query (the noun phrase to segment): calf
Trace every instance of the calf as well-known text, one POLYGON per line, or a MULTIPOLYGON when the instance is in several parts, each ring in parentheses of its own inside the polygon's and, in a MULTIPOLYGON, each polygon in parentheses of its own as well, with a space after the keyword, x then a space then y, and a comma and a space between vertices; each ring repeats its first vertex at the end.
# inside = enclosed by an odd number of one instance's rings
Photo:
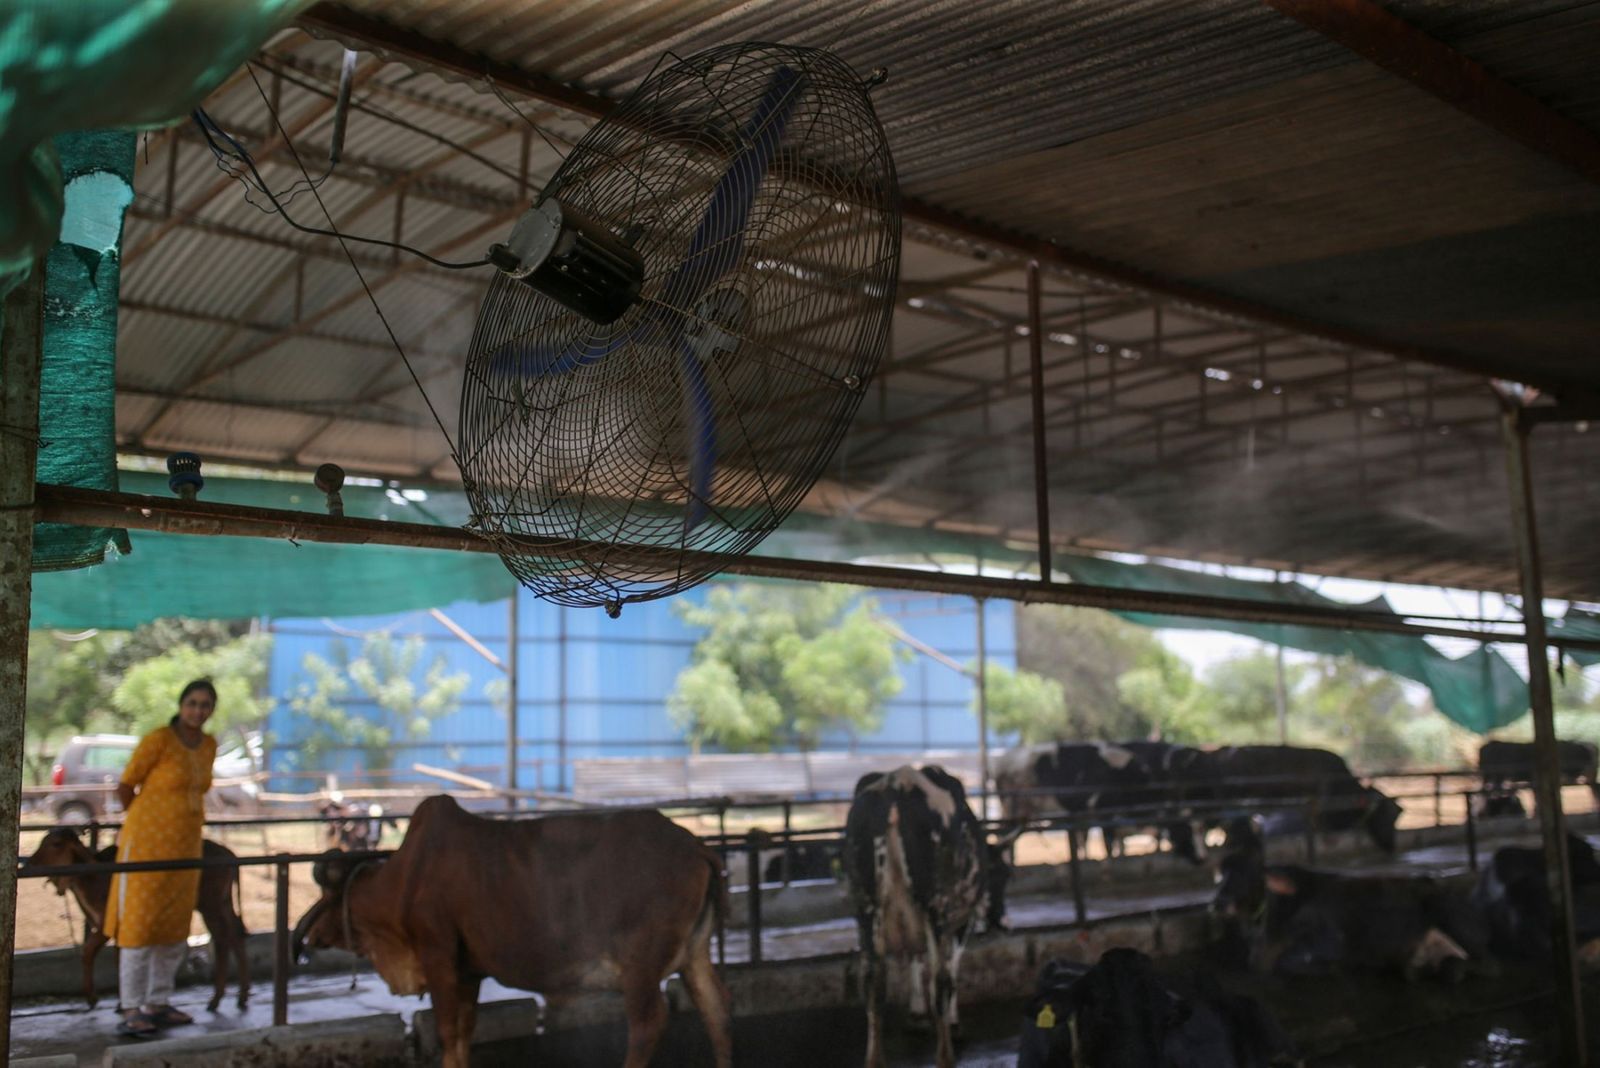
POLYGON ((1245 937, 1249 965, 1256 970, 1286 974, 1323 974, 1343 968, 1400 971, 1410 978, 1435 972, 1454 979, 1463 975, 1468 961, 1487 958, 1488 932, 1464 895, 1428 877, 1347 876, 1309 870, 1298 866, 1266 866, 1258 838, 1229 853, 1222 861, 1212 911, 1237 924, 1245 937))
POLYGON ((640 810, 551 816, 524 820, 491 820, 467 814, 450 796, 434 796, 417 806, 400 848, 388 859, 357 861, 331 851, 312 871, 323 895, 299 921, 294 932, 295 955, 304 947, 336 946, 369 957, 393 993, 431 995, 445 1068, 467 1068, 479 989, 483 978, 556 997, 587 989, 621 990, 629 1025, 625 1068, 645 1068, 667 1024, 668 1010, 661 984, 678 971, 707 1026, 717 1068, 731 1068, 728 994, 711 962, 710 939, 727 905, 721 859, 691 834, 657 812, 640 810))
POLYGON ((1106 951, 1094 967, 1051 960, 1041 973, 1036 993, 1025 1009, 1017 1068, 1077 1068, 1081 1065, 1109 1068, 1267 1068, 1298 1063, 1293 1045, 1273 1018, 1254 1000, 1222 991, 1208 975, 1198 975, 1188 983, 1157 976, 1148 957, 1132 949, 1117 948, 1106 951))
POLYGON ((990 844, 966 801, 961 783, 938 766, 903 767, 890 772, 865 775, 857 784, 846 824, 843 864, 859 926, 862 961, 862 991, 867 1010, 868 1035, 866 1064, 871 1068, 883 1065, 881 1022, 890 959, 907 961, 911 972, 911 1008, 914 1015, 929 1014, 936 1034, 938 1068, 951 1068, 955 1063, 952 1030, 957 1023, 956 983, 962 947, 983 914, 986 896, 990 924, 1003 922, 1005 880, 1010 871, 1003 858, 1004 843, 990 844))
MULTIPOLYGON (((247 931, 241 919, 237 867, 216 867, 201 868, 196 908, 201 915, 211 939, 215 988, 206 1008, 216 1012, 225 991, 230 956, 235 961, 239 979, 238 1009, 246 1009, 250 990, 247 951, 247 931)), ((84 994, 90 1008, 97 1003, 93 972, 95 958, 108 940, 102 929, 111 880, 110 873, 48 876, 47 880, 61 896, 70 890, 84 914, 85 931, 82 952, 82 977, 84 994)), ((59 828, 48 833, 25 865, 56 866, 115 862, 115 845, 107 846, 93 854, 72 830, 59 828)), ((238 859, 232 851, 210 839, 202 842, 203 859, 238 859)))

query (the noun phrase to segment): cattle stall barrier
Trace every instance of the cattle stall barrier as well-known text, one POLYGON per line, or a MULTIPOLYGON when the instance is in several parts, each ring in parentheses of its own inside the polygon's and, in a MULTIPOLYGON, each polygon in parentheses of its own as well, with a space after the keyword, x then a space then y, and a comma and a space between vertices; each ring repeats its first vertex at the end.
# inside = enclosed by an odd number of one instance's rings
MULTIPOLYGON (((1067 880, 1073 907, 1073 927, 1090 926, 1085 865, 1092 862, 1081 856, 1074 843, 1092 827, 1147 827, 1181 819, 1207 819, 1216 823, 1247 812, 1297 813, 1302 819, 1303 851, 1308 863, 1317 863, 1316 820, 1334 808, 1314 793, 1302 799, 1240 799, 1212 806, 1186 806, 1182 811, 1171 805, 1111 808, 1096 812, 1028 819, 1028 832, 1063 833, 1068 843, 1067 880)), ((750 964, 764 961, 763 937, 771 921, 764 913, 764 891, 790 885, 786 871, 780 880, 766 880, 761 869, 762 852, 777 848, 786 859, 797 846, 815 843, 836 846, 842 841, 843 827, 795 829, 788 817, 805 802, 783 802, 785 830, 706 834, 701 839, 721 854, 730 873, 742 867, 744 907, 730 925, 745 930, 750 964)), ((20 878, 43 878, 58 875, 272 865, 276 876, 272 962, 275 1024, 288 1022, 287 982, 294 963, 289 958, 289 870, 293 864, 316 862, 324 854, 320 853, 272 853, 263 856, 126 863, 109 862, 55 867, 27 866, 17 872, 20 878)), ((1438 798, 1461 797, 1465 818, 1461 826, 1470 869, 1478 869, 1479 833, 1472 799, 1489 792, 1480 786, 1448 792, 1437 786, 1430 790, 1397 797, 1438 798)), ((209 820, 209 827, 234 827, 258 824, 327 824, 326 816, 209 820)), ((700 812, 715 811, 723 822, 730 810, 776 808, 771 804, 718 801, 699 805, 700 812)), ((718 926, 718 964, 729 964, 727 930, 718 926)), ((1015 821, 993 819, 984 821, 986 831, 997 832, 1015 827, 1015 821)), ((388 856, 391 850, 346 853, 353 859, 376 859, 388 856)), ((92 834, 116 825, 107 823, 89 827, 92 834)), ((492 818, 512 818, 503 813, 487 813, 492 818)), ((1196 870, 1174 865, 1174 873, 1196 870)), ((814 802, 838 806, 839 800, 814 802)), ((1092 922, 1104 923, 1105 915, 1092 922)))

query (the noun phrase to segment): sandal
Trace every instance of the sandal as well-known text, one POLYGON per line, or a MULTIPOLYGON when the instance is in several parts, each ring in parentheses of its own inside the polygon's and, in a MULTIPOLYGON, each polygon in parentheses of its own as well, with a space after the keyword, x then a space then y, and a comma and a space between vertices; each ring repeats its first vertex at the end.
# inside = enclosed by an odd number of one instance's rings
POLYGON ((148 1017, 156 1027, 167 1027, 191 1024, 195 1021, 192 1016, 170 1005, 160 1005, 148 1017))
POLYGON ((153 1015, 138 1012, 124 1017, 116 1029, 117 1033, 126 1037, 147 1038, 155 1036, 160 1032, 153 1015))

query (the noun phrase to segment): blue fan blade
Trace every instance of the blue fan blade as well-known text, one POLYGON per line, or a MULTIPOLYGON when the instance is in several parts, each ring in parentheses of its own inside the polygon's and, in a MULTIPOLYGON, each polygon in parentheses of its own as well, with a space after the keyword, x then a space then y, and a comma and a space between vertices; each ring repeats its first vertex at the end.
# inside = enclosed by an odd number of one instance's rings
POLYGON ((632 339, 632 332, 616 334, 608 338, 575 340, 558 349, 540 345, 530 339, 512 341, 498 348, 489 361, 489 372, 491 376, 531 378, 565 373, 598 361, 632 339))
POLYGON ((684 524, 685 534, 689 533, 706 517, 711 499, 712 481, 715 468, 716 429, 712 395, 702 362, 690 341, 684 339, 679 346, 681 364, 684 375, 689 422, 690 444, 689 470, 690 492, 684 524))
POLYGON ((706 210, 690 242, 688 253, 662 291, 661 303, 689 313, 699 298, 740 260, 750 208, 784 134, 785 128, 801 97, 801 76, 787 66, 778 68, 741 135, 743 144, 714 188, 706 210))

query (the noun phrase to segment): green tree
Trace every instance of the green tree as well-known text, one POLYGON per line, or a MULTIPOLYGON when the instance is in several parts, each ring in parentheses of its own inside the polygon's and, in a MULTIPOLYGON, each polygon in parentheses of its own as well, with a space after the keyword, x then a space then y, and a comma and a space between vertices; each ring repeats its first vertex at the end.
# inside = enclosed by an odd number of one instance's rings
POLYGON ((35 782, 42 781, 59 746, 73 733, 146 731, 164 722, 175 711, 178 692, 185 681, 203 675, 213 675, 224 698, 217 721, 222 727, 259 720, 264 711, 256 697, 264 686, 269 638, 239 644, 250 623, 161 618, 132 631, 92 630, 74 634, 52 631, 30 631, 26 723, 28 772, 35 782), (245 680, 245 686, 233 681, 235 675, 245 680))
MULTIPOLYGON (((1232 744, 1269 743, 1278 741, 1277 712, 1278 670, 1275 653, 1260 651, 1224 659, 1211 666, 1203 676, 1209 695, 1207 715, 1211 722, 1212 740, 1232 744)), ((1305 665, 1298 663, 1285 664, 1285 690, 1294 711, 1300 709, 1295 697, 1305 672, 1305 665)))
POLYGON ((445 657, 439 653, 428 662, 420 684, 415 680, 426 649, 422 637, 414 635, 400 642, 385 633, 365 637, 360 652, 352 656, 344 641, 331 644, 331 661, 309 652, 302 662, 308 681, 299 682, 289 700, 290 708, 311 727, 295 741, 294 762, 303 769, 321 768, 327 752, 337 747, 353 747, 361 751, 365 770, 382 772, 392 768, 395 741, 412 741, 427 735, 433 721, 458 710, 461 696, 471 680, 467 672, 450 673, 445 657), (380 714, 375 718, 354 712, 345 704, 353 695, 376 704, 380 714))
POLYGON ((1410 763, 1415 759, 1402 728, 1419 714, 1395 676, 1347 657, 1322 657, 1311 666, 1303 694, 1297 696, 1294 707, 1294 731, 1311 742, 1341 753, 1352 763, 1363 768, 1389 768, 1410 763))
MULTIPOLYGON (((1060 682, 1026 670, 1014 671, 991 660, 986 669, 986 703, 989 729, 1001 733, 1017 733, 1024 744, 1060 739, 1068 736, 1071 728, 1064 692, 1060 682)), ((973 710, 977 710, 977 695, 974 691, 973 710)))
POLYGON ((1141 721, 1148 724, 1150 733, 1170 741, 1188 744, 1199 744, 1216 740, 1218 727, 1214 693, 1194 673, 1187 662, 1170 650, 1158 646, 1145 654, 1137 664, 1118 679, 1118 697, 1126 708, 1133 710, 1141 721))
POLYGON ((266 689, 271 643, 269 634, 245 635, 206 649, 182 642, 129 666, 111 694, 111 705, 133 733, 143 734, 164 724, 175 714, 178 696, 186 683, 197 678, 210 678, 218 691, 217 709, 207 729, 220 737, 229 734, 242 738, 244 733, 259 728, 274 704, 266 689))
POLYGON ((895 664, 909 656, 879 624, 875 602, 839 585, 776 585, 744 583, 734 586, 713 586, 702 605, 680 600, 673 608, 688 625, 706 629, 668 699, 668 712, 696 749, 707 742, 738 750, 766 750, 785 742, 813 749, 823 731, 840 725, 868 733, 880 723, 884 703, 902 687, 895 664))
POLYGON ((1153 632, 1097 609, 1050 605, 1019 606, 1016 615, 1018 667, 1054 680, 1062 686, 1068 704, 1067 725, 1062 736, 1071 739, 1127 739, 1147 736, 1160 720, 1150 719, 1151 709, 1126 702, 1119 680, 1135 668, 1158 666, 1167 652, 1153 632))
POLYGON ((46 631, 32 631, 29 638, 25 725, 28 744, 25 750, 25 765, 32 782, 42 783, 61 744, 72 734, 114 729, 121 726, 109 712, 109 669, 115 642, 125 636, 103 631, 69 635, 46 631))

